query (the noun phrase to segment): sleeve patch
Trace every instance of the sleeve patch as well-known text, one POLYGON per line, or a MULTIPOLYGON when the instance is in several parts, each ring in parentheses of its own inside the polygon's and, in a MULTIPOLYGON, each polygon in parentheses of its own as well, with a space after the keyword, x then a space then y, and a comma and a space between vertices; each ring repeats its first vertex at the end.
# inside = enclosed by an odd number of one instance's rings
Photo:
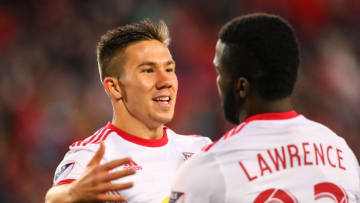
POLYGON ((169 203, 177 203, 177 202, 179 203, 180 201, 177 201, 185 194, 182 192, 178 192, 172 191, 170 196, 169 203))
POLYGON ((54 183, 55 182, 59 179, 59 177, 63 176, 61 177, 66 177, 72 170, 75 164, 75 162, 70 162, 72 163, 68 163, 64 165, 56 171, 54 179, 54 183))
POLYGON ((184 156, 184 160, 186 160, 190 158, 194 153, 190 152, 182 152, 183 156, 184 156))

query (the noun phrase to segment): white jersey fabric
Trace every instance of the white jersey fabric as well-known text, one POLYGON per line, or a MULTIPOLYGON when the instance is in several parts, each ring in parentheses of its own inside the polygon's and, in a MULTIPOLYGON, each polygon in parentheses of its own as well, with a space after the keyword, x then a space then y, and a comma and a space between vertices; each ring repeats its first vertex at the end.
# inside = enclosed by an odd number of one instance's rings
POLYGON ((180 167, 175 179, 170 200, 171 203, 251 203, 277 202, 290 203, 301 202, 306 203, 313 202, 320 203, 324 202, 339 203, 360 202, 360 186, 359 165, 355 156, 344 140, 322 124, 307 119, 293 111, 292 112, 259 114, 250 117, 227 133, 218 141, 210 145, 202 152, 195 155, 180 167))
POLYGON ((112 160, 127 157, 131 157, 133 162, 124 165, 114 170, 120 170, 126 168, 136 168, 137 174, 114 181, 114 183, 119 183, 133 181, 135 186, 130 189, 114 192, 116 194, 121 194, 127 197, 129 203, 167 202, 165 199, 169 197, 171 185, 173 181, 177 168, 188 158, 194 153, 198 152, 205 146, 212 142, 209 138, 198 136, 187 136, 179 135, 168 128, 164 126, 164 135, 161 139, 155 140, 151 140, 139 138, 122 131, 114 126, 110 122, 107 125, 96 132, 96 133, 82 141, 78 141, 71 145, 69 150, 62 161, 57 168, 54 179, 54 185, 59 185, 69 183, 79 178, 82 174, 87 165, 98 149, 100 141, 105 144, 105 153, 101 164, 112 160))

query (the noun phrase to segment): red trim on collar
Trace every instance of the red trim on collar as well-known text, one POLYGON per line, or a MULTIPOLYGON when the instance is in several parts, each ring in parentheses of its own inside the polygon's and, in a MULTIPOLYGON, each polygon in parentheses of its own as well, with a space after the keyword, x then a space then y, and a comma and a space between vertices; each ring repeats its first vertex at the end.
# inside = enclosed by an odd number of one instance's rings
POLYGON ((168 142, 168 137, 166 131, 166 127, 163 128, 163 134, 162 138, 158 139, 153 139, 155 140, 150 139, 146 139, 135 136, 123 131, 115 126, 111 123, 109 122, 106 126, 106 128, 109 128, 115 131, 119 136, 128 141, 136 144, 148 147, 160 147, 166 145, 168 142))
POLYGON ((243 122, 249 122, 255 120, 282 120, 294 118, 300 115, 295 112, 297 111, 292 110, 292 111, 277 113, 269 113, 257 114, 249 117, 244 120, 243 122))

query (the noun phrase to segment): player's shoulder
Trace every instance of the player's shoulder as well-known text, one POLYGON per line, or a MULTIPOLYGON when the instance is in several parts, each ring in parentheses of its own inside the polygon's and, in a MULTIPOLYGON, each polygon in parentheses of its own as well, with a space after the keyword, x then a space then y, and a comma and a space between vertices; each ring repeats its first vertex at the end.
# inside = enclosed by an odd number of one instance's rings
POLYGON ((303 116, 303 123, 302 128, 308 131, 316 132, 316 135, 319 136, 324 136, 328 139, 337 140, 340 142, 345 142, 344 138, 343 138, 335 133, 335 132, 325 125, 316 121, 309 119, 303 116))
MULTIPOLYGON (((197 195, 202 194, 202 198, 196 200, 203 200, 195 202, 204 202, 215 197, 213 196, 218 192, 222 193, 225 188, 225 184, 223 172, 221 169, 220 163, 213 154, 201 151, 195 154, 184 163, 180 166, 177 172, 172 190, 174 192, 182 192, 186 195, 197 195)), ((223 200, 219 200, 218 202, 223 202, 223 200)), ((195 199, 195 196, 191 197, 195 199)))
POLYGON ((105 143, 105 144, 111 140, 109 137, 112 137, 109 135, 116 133, 111 127, 111 126, 108 122, 108 124, 100 128, 93 133, 89 136, 84 139, 73 142, 69 147, 69 153, 74 153, 80 151, 88 151, 93 152, 97 151, 99 147, 101 142, 105 143))
POLYGON ((204 146, 201 150, 205 154, 212 154, 212 156, 222 156, 220 155, 227 151, 232 151, 230 150, 235 148, 236 149, 238 150, 242 147, 239 145, 235 144, 230 140, 232 139, 224 139, 224 136, 218 140, 214 141, 214 142, 209 144, 209 145, 204 146))
POLYGON ((318 122, 305 117, 306 116, 302 116, 302 121, 303 127, 315 128, 325 131, 329 132, 330 134, 334 134, 335 136, 335 133, 329 128, 323 124, 318 122))
POLYGON ((185 144, 199 144, 203 146, 212 143, 211 139, 207 137, 196 134, 192 134, 186 135, 176 133, 172 130, 170 128, 166 127, 165 129, 169 140, 170 140, 176 143, 185 144))
POLYGON ((245 143, 244 139, 246 139, 250 136, 245 136, 247 135, 246 131, 246 127, 248 123, 244 122, 243 122, 234 127, 229 130, 219 139, 202 148, 202 151, 206 152, 210 151, 214 153, 218 152, 222 150, 226 150, 231 148, 231 145, 234 145, 234 147, 239 148, 242 146, 236 143, 245 143))

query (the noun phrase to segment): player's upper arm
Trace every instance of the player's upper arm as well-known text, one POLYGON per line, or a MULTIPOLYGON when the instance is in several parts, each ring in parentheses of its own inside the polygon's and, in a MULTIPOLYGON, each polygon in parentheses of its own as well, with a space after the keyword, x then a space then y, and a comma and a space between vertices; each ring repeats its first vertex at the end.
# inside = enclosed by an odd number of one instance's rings
POLYGON ((58 166, 55 173, 53 181, 53 186, 69 183, 79 178, 83 173, 87 165, 90 160, 94 155, 95 151, 91 150, 84 149, 84 150, 71 151, 71 150, 66 154, 64 158, 58 166))
POLYGON ((225 185, 224 178, 219 165, 215 159, 210 153, 206 152, 200 152, 192 157, 181 166, 177 172, 171 194, 169 203, 192 203, 196 202, 207 203, 224 202, 225 190, 226 190, 225 185))

